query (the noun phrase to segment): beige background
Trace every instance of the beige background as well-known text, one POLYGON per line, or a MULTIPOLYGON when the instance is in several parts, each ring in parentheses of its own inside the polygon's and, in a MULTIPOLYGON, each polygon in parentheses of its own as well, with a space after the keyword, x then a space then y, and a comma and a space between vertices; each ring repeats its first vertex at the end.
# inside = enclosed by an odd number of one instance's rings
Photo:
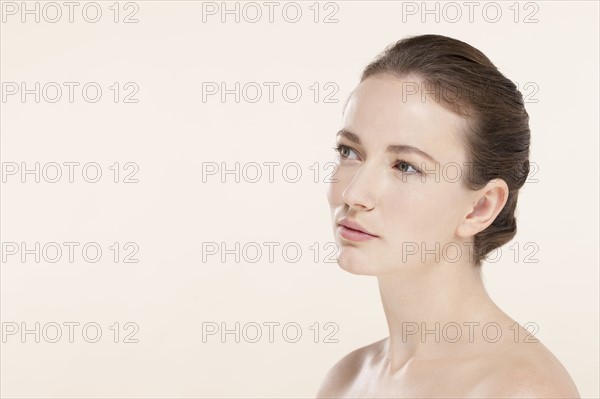
MULTIPOLYGON (((74 182, 19 182, 19 176, 7 176, 1 192, 2 243, 91 242, 99 243, 104 253, 99 263, 87 263, 78 251, 72 264, 65 253, 56 264, 8 255, 1 265, 1 318, 4 326, 78 322, 73 344, 68 341, 66 326, 58 343, 34 342, 34 335, 7 335, 1 345, 1 393, 3 397, 313 397, 325 373, 342 355, 387 335, 375 279, 347 274, 326 260, 326 243, 334 241, 325 191, 326 163, 333 160, 333 137, 341 123, 341 105, 358 80, 362 68, 388 44, 410 34, 437 33, 461 39, 480 49, 529 96, 532 137, 531 161, 540 166, 534 181, 527 183, 519 198, 519 234, 504 248, 499 262, 483 266, 486 285, 495 301, 519 323, 534 322, 540 327, 536 335, 563 362, 584 397, 598 397, 598 4, 594 2, 536 2, 526 8, 522 3, 516 23, 510 2, 497 2, 503 13, 498 23, 486 22, 479 7, 470 23, 465 6, 459 22, 403 14, 402 2, 341 2, 319 5, 319 23, 314 23, 313 2, 298 2, 303 14, 297 24, 284 21, 281 2, 270 24, 265 14, 257 23, 210 18, 202 23, 202 2, 137 1, 137 23, 113 23, 112 2, 98 2, 104 14, 97 23, 85 22, 78 7, 70 24, 65 14, 58 23, 20 21, 20 15, 4 15, 1 31, 1 82, 81 82, 98 82, 104 91, 98 103, 87 103, 76 89, 73 104, 64 96, 57 104, 10 95, 1 105, 1 158, 3 163, 96 162, 102 167, 102 180, 92 185, 76 174, 74 182), (262 82, 297 83, 304 91, 298 103, 287 103, 276 89, 274 102, 220 101, 216 96, 202 103, 202 82, 262 82), (223 183, 213 176, 202 182, 202 162, 298 163, 303 175, 298 183, 285 182, 278 167, 272 184, 265 174, 258 183, 228 181, 223 183), (228 248, 248 243, 278 242, 274 262, 268 262, 267 246, 256 263, 213 256, 202 262, 202 242, 225 242, 228 248), (202 324, 280 322, 270 343, 266 326, 258 343, 213 336, 202 342, 202 324), (129 161, 138 164, 137 184, 113 183, 109 166, 119 161, 121 168, 129 161), (110 84, 136 82, 138 103, 113 103, 110 84), (113 262, 112 243, 136 242, 138 263, 113 262), (316 82, 324 95, 327 82, 337 84, 336 103, 314 102, 310 87, 316 82), (104 333, 97 344, 84 341, 80 326, 96 321, 104 333), (297 322, 303 334, 297 343, 287 343, 281 333, 282 325, 297 322), (297 242, 303 254, 296 264, 282 258, 282 245, 297 242), (137 323, 136 343, 123 343, 126 322, 137 323), (527 243, 537 244, 536 263, 526 263, 527 243), (115 344, 111 324, 120 323, 121 336, 115 344), (322 23, 324 16, 334 11, 338 23, 322 23), (538 23, 523 23, 525 15, 535 11, 538 23), (319 162, 319 183, 313 182, 314 163, 319 162), (338 343, 323 342, 331 331, 338 343), (510 244, 521 249, 516 262, 510 244), (339 330, 325 329, 327 322, 335 323, 339 330), (314 343, 314 323, 318 323, 319 336, 314 343), (321 248, 315 260, 314 242, 321 248)), ((121 4, 119 19, 136 8, 121 4)))

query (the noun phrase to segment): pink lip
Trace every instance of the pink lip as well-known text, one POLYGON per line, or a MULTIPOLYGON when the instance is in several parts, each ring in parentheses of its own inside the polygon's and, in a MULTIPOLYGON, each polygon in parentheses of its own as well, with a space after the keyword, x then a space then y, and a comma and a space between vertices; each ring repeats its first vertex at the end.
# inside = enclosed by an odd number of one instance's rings
POLYGON ((358 223, 348 219, 344 218, 338 222, 340 231, 340 235, 345 238, 354 241, 366 241, 378 237, 365 229, 358 223))

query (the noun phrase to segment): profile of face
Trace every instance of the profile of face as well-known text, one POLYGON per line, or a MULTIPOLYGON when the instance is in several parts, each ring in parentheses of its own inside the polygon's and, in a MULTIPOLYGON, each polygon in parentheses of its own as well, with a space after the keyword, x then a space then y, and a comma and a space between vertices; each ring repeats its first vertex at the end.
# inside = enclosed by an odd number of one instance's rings
POLYGON ((455 258, 460 252, 465 257, 474 234, 487 226, 476 218, 474 207, 480 203, 481 194, 464 186, 461 181, 466 178, 464 167, 467 157, 464 139, 468 126, 468 120, 448 110, 436 102, 433 95, 422 96, 420 80, 414 77, 401 78, 387 74, 376 74, 362 81, 355 89, 348 100, 344 113, 342 127, 336 138, 338 149, 336 156, 337 169, 326 189, 331 210, 335 240, 339 247, 338 263, 343 269, 352 273, 366 275, 383 275, 435 264, 438 259, 455 258), (362 234, 337 224, 343 219, 358 223, 369 235, 362 234), (431 253, 437 249, 438 255, 431 253))

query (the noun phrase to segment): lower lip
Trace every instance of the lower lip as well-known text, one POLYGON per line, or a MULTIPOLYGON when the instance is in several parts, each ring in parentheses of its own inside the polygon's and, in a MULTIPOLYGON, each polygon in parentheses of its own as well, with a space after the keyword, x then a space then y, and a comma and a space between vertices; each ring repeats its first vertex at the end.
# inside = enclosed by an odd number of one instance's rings
POLYGON ((339 227, 341 236, 349 240, 361 242, 376 238, 376 237, 359 231, 348 228, 344 226, 340 225, 339 227))

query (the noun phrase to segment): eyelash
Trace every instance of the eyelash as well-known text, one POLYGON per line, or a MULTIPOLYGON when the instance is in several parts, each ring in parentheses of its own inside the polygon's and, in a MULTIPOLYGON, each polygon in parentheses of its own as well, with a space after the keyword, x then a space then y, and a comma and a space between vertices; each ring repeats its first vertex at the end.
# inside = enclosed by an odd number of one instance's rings
MULTIPOLYGON (((394 166, 399 172, 406 173, 396 168, 399 164, 405 164, 413 168, 416 172, 412 174, 422 174, 422 172, 418 167, 411 163, 403 160, 399 158, 394 166)), ((340 156, 340 157, 344 158, 341 153, 341 149, 346 149, 354 151, 351 147, 344 145, 340 144, 333 148, 340 156)))

